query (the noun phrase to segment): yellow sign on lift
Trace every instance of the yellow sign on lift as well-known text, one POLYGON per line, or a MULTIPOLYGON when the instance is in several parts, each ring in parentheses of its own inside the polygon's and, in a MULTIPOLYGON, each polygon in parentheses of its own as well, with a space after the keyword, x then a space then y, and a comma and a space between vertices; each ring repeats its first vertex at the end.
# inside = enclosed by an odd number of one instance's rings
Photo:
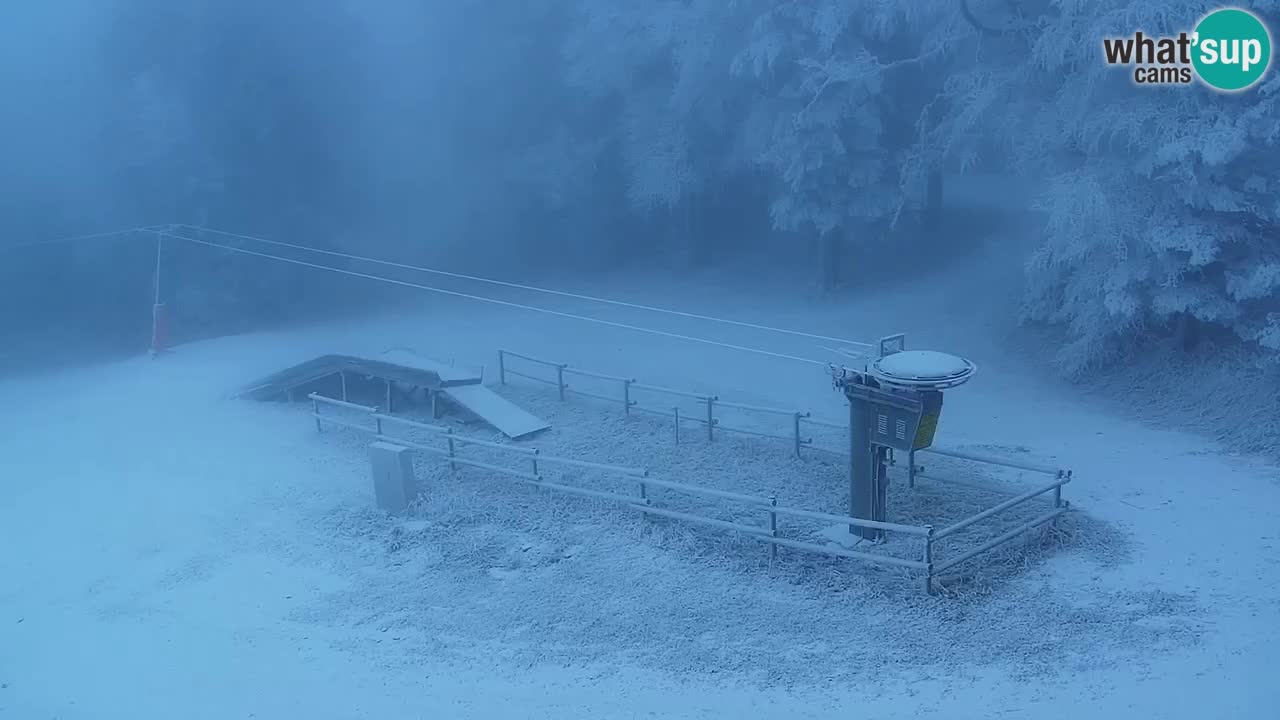
POLYGON ((939 422, 943 399, 942 391, 926 391, 921 393, 922 411, 912 450, 919 450, 927 448, 932 445, 939 422))

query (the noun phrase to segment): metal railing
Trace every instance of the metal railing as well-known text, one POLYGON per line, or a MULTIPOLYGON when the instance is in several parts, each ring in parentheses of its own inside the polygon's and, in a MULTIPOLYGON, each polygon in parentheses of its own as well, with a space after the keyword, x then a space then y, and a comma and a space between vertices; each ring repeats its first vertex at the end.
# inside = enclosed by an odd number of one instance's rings
POLYGON ((680 440, 682 423, 692 423, 705 427, 707 441, 715 441, 717 431, 781 440, 789 443, 796 456, 801 457, 803 448, 813 445, 813 439, 805 435, 805 424, 836 429, 845 427, 836 423, 813 419, 810 412, 727 401, 718 395, 677 389, 639 382, 635 379, 575 368, 565 363, 554 362, 503 349, 498 351, 498 381, 505 386, 508 375, 556 387, 559 398, 564 401, 569 393, 622 405, 624 415, 639 412, 673 418, 676 441, 680 440), (733 410, 789 418, 789 432, 785 434, 727 425, 717 415, 717 410, 733 410), (660 408, 641 405, 636 398, 637 392, 660 395, 694 401, 699 406, 696 414, 681 411, 680 407, 660 408), (618 384, 619 392, 612 396, 576 387, 568 382, 569 375, 618 384), (510 357, 554 370, 554 378, 543 377, 509 367, 510 357))
MULTIPOLYGON (((812 439, 801 437, 801 422, 829 429, 847 431, 846 425, 811 418, 809 413, 724 401, 717 395, 685 391, 638 383, 635 379, 596 373, 506 350, 499 350, 499 381, 505 385, 507 374, 558 387, 559 398, 563 400, 568 392, 611 402, 622 402, 626 413, 638 409, 674 417, 678 441, 680 423, 686 420, 707 425, 708 440, 714 440, 714 429, 733 431, 751 435, 791 440, 797 457, 805 447, 847 457, 849 452, 814 445, 812 439), (716 407, 792 416, 794 433, 787 437, 740 428, 725 427, 713 413, 716 407), (682 417, 677 406, 671 414, 637 406, 631 392, 638 388, 693 399, 706 405, 706 418, 682 417), (622 389, 620 398, 575 390, 565 380, 565 375, 576 375, 621 383, 622 389), (508 357, 556 369, 555 381, 507 368, 508 357)), ((1053 482, 1009 498, 991 507, 935 532, 931 526, 906 526, 860 520, 851 523, 849 517, 823 513, 784 510, 778 513, 883 530, 892 530, 925 537, 922 560, 918 566, 925 569, 927 590, 934 593, 935 581, 940 575, 1021 535, 1056 520, 1070 510, 1070 504, 1062 499, 1061 488, 1072 480, 1071 471, 944 448, 931 447, 908 453, 909 487, 914 487, 916 477, 934 478, 916 464, 916 453, 925 453, 966 461, 1052 476, 1053 482), (946 561, 934 562, 935 543, 962 532, 977 524, 1050 494, 1052 505, 1050 510, 946 561)), ((812 546, 834 554, 832 547, 812 546)), ((864 554, 846 550, 856 557, 864 554)))
POLYGON ((383 413, 380 408, 347 402, 312 393, 312 414, 319 432, 327 424, 368 434, 388 442, 438 458, 454 473, 462 466, 489 471, 499 478, 572 495, 613 502, 646 516, 667 518, 740 534, 769 545, 770 562, 776 561, 781 547, 906 569, 925 574, 927 588, 932 586, 931 560, 933 529, 929 527, 880 522, 778 505, 776 496, 763 497, 686 484, 652 476, 647 469, 545 455, 535 448, 492 442, 457 434, 450 428, 411 420, 383 413), (924 545, 917 560, 828 546, 784 536, 778 520, 783 517, 840 524, 892 532, 922 538, 924 545), (654 490, 728 501, 752 507, 762 514, 763 523, 756 525, 719 519, 654 504, 654 490), (548 480, 545 471, 546 466, 574 467, 595 470, 611 480, 633 483, 635 495, 571 485, 548 480), (526 469, 460 457, 460 449, 468 445, 489 448, 529 463, 526 469), (444 440, 442 447, 387 433, 388 427, 393 425, 424 432, 444 440), (322 405, 358 412, 368 420, 366 424, 322 413, 322 405))
POLYGON ((355 430, 443 460, 452 474, 464 466, 492 472, 496 477, 571 495, 616 503, 649 517, 662 517, 744 535, 769 545, 770 562, 776 561, 781 547, 921 572, 927 593, 935 594, 937 578, 945 572, 1067 512, 1070 506, 1061 499, 1061 487, 1070 481, 1070 474, 1059 471, 1052 483, 1010 499, 938 531, 931 525, 919 526, 875 521, 778 505, 776 496, 763 497, 681 483, 652 476, 648 469, 543 455, 539 449, 489 441, 457 434, 450 428, 385 414, 379 408, 333 399, 313 393, 309 395, 317 431, 323 431, 324 424, 355 430), (782 536, 778 518, 783 517, 873 529, 921 538, 919 560, 834 547, 782 536), (1052 491, 1054 509, 954 558, 938 563, 934 558, 936 543, 997 515, 1052 491), (756 508, 765 515, 767 523, 759 525, 744 524, 654 505, 651 491, 657 489, 739 503, 756 508), (636 495, 564 484, 546 479, 545 466, 573 467, 598 471, 607 478, 634 483, 636 495), (468 445, 496 450, 528 464, 527 470, 458 456, 460 448, 468 445), (444 440, 441 448, 407 438, 387 435, 387 425, 422 431, 444 440), (321 413, 322 405, 358 412, 371 421, 366 425, 321 413))

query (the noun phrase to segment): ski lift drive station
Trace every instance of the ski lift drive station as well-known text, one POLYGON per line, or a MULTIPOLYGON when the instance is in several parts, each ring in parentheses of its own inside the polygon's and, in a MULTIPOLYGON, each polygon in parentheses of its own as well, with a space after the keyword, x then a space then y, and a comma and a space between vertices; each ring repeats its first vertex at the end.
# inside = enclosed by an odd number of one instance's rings
MULTIPOLYGON (((894 452, 906 453, 912 480, 916 471, 915 452, 932 446, 943 403, 943 391, 960 386, 969 380, 977 369, 968 359, 941 352, 905 349, 905 336, 900 334, 880 339, 877 358, 859 370, 833 364, 830 368, 835 387, 847 397, 849 408, 850 470, 849 510, 851 517, 887 523, 887 469, 894 452)), ((884 530, 850 525, 850 532, 864 539, 878 542, 883 539, 884 530)))

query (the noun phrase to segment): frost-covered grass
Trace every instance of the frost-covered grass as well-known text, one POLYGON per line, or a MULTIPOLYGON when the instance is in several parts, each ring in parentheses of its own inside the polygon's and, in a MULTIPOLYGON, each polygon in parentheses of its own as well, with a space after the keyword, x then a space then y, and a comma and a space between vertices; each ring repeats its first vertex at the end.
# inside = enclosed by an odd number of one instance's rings
MULTIPOLYGON (((841 401, 814 369, 703 347, 444 301, 394 317, 184 346, 168 355, 0 380, 7 407, 0 419, 0 687, 0 717, 188 718, 645 717, 1028 717, 1061 720, 1079 716, 1082 698, 1096 717, 1272 717, 1279 698, 1268 674, 1277 662, 1276 470, 1262 461, 1225 455, 1197 437, 1128 422, 1018 366, 1022 359, 1001 349, 984 307, 958 306, 958 288, 931 286, 837 311, 744 295, 663 296, 678 307, 862 338, 907 328, 912 346, 956 350, 980 364, 981 378, 948 396, 939 443, 1076 470, 1065 495, 1077 509, 1056 536, 973 561, 974 574, 933 599, 894 572, 787 550, 771 570, 766 549, 750 541, 512 484, 468 468, 452 479, 435 467, 427 502, 412 518, 393 521, 372 510, 366 437, 345 430, 318 434, 302 407, 225 400, 253 378, 328 352, 375 355, 396 345, 493 371, 494 348, 504 346, 595 370, 763 405, 789 404, 838 421, 841 401), (922 306, 957 310, 925 331, 918 317, 884 313, 922 306)), ((554 422, 554 431, 532 442, 551 455, 583 451, 624 461, 643 454, 655 469, 698 484, 776 491, 792 503, 840 512, 845 502, 839 460, 809 453, 797 464, 786 441, 725 435, 709 446, 693 425, 678 449, 664 418, 622 420, 618 406, 575 397, 561 406, 546 387, 515 385, 502 391, 554 422), (753 448, 732 467, 719 454, 753 448)), ((966 513, 969 488, 923 480, 915 492, 920 510, 966 513)), ((925 456, 930 475, 989 482, 1010 493, 1034 481, 1014 474, 968 477, 960 465, 925 456)), ((715 337, 797 356, 816 352, 808 341, 766 343, 743 330, 715 337)), ((911 511, 899 468, 891 488, 896 519, 911 511)), ((709 333, 692 320, 662 325, 684 335, 709 333)), ((760 419, 761 429, 787 434, 786 417, 760 419)), ((619 311, 619 320, 650 326, 656 320, 619 311)), ((838 448, 839 433, 820 438, 815 443, 838 448)), ((459 431, 493 436, 474 424, 459 431)))
MULTIPOLYGON (((921 580, 853 561, 785 549, 771 566, 766 546, 746 538, 664 519, 650 519, 612 503, 576 498, 500 480, 488 471, 468 468, 451 477, 441 462, 421 462, 417 472, 427 491, 409 519, 393 519, 365 507, 332 507, 314 520, 345 572, 360 577, 355 589, 333 593, 300 610, 297 619, 343 624, 352 619, 385 632, 409 663, 429 657, 488 663, 636 666, 681 673, 705 673, 754 683, 797 685, 843 680, 876 681, 885 667, 924 674, 990 664, 1012 665, 1019 676, 1037 676, 1075 666, 1143 662, 1155 652, 1196 641, 1198 608, 1191 598, 1162 591, 1105 593, 1087 608, 1066 600, 1039 570, 1046 558, 1066 554, 1100 569, 1125 562, 1130 548, 1127 536, 1081 511, 1066 516, 1059 529, 1034 532, 972 562, 963 580, 938 597, 925 596, 921 580)), ((754 495, 776 495, 785 506, 839 513, 847 496, 843 459, 812 451, 797 460, 786 442, 721 434, 714 443, 691 431, 676 445, 671 420, 641 413, 623 418, 620 407, 577 397, 563 404, 544 388, 514 385, 501 392, 554 426, 531 443, 546 455, 646 467, 657 477, 754 495)), ((898 477, 891 488, 891 521, 943 525, 997 503, 1006 494, 924 480, 911 490, 898 477)), ((763 512, 656 490, 650 494, 658 506, 759 525, 763 512)), ((595 471, 557 470, 542 464, 547 481, 636 494, 636 480, 610 481, 595 471)), ((957 552, 1045 510, 1042 505, 1001 516, 943 550, 957 552)), ((525 458, 469 446, 459 456, 525 469, 525 458)), ((369 437, 342 429, 316 438, 360 454, 369 437)), ((884 546, 860 549, 918 558, 917 543, 895 535, 884 546)), ((823 543, 823 524, 781 520, 799 539, 823 543)), ((498 441, 484 426, 448 419, 459 432, 498 441)), ((932 471, 939 475, 962 472, 962 463, 947 463, 932 471)), ((407 433, 418 441, 440 445, 427 434, 407 433)))

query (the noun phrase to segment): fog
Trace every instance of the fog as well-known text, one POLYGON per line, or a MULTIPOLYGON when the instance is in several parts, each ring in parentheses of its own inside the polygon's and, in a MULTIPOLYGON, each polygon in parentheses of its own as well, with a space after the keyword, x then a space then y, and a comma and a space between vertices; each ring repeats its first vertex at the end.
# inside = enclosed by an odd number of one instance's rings
MULTIPOLYGON (((929 2, 911 11, 835 2, 774 8, 767 3, 664 2, 645 8, 617 3, 339 2, 111 2, 37 4, 13 13, 4 31, 2 245, 11 248, 4 261, 9 324, 80 324, 103 335, 145 337, 147 296, 155 293, 154 237, 39 245, 70 236, 176 223, 492 277, 597 282, 601 272, 650 271, 694 287, 707 270, 835 299, 862 295, 933 272, 981 273, 981 250, 995 243, 1027 267, 1023 279, 989 284, 1027 326, 1046 329, 1062 343, 1045 370, 1073 377, 1129 364, 1153 342, 1175 354, 1222 343, 1272 366, 1279 341, 1275 251, 1265 238, 1272 216, 1259 159, 1274 153, 1270 93, 1216 94, 1195 86, 1138 94, 1126 70, 1107 66, 1064 37, 1124 32, 1117 20, 1096 21, 1082 9, 1041 8, 1019 22, 996 0, 929 2)), ((162 294, 191 337, 216 335, 327 308, 350 308, 379 294, 374 287, 176 241, 168 248, 176 279, 162 294)), ((1174 15, 1152 16, 1149 27, 1175 29, 1174 15)))
POLYGON ((1280 77, 1269 64, 1274 1, 1223 16, 1191 0, 798 0, 51 0, 8 7, 0 38, 0 718, 25 718, 808 717, 1074 717, 1084 696, 1097 716, 1274 718, 1280 695, 1267 670, 1280 663, 1276 517, 1280 447, 1280 77), (1251 70, 1223 59, 1129 64, 1144 39, 1173 46, 1192 33, 1242 36, 1269 59, 1251 70))
MULTIPOLYGON (((861 262, 855 249, 817 251, 815 235, 854 232, 837 224, 771 217, 770 171, 751 157, 757 150, 719 147, 703 106, 741 98, 686 98, 715 88, 684 88, 691 82, 713 83, 729 69, 705 67, 705 79, 653 74, 663 55, 683 52, 661 29, 644 48, 649 19, 622 16, 600 19, 594 7, 560 3, 518 3, 499 11, 487 3, 201 3, 115 2, 43 5, 16 13, 6 31, 4 146, 7 168, 0 218, 8 247, 122 228, 180 222, 399 261, 428 262, 496 274, 639 267, 688 268, 742 264, 742 257, 762 254, 774 269, 798 268, 804 283, 832 285, 835 265, 861 262), (711 143, 705 153, 646 125, 653 117, 674 128, 684 107, 691 113, 687 140, 711 143), (632 86, 654 104, 635 112, 632 86), (628 64, 652 77, 638 82, 625 76, 628 64), (592 22, 620 36, 593 38, 592 22), (676 94, 663 99, 665 82, 676 94)), ((147 242, 132 238, 62 245, 7 256, 7 288, 26 323, 43 308, 64 325, 111 313, 110 335, 142 333, 137 306, 154 282, 147 242), (62 293, 26 270, 31 262, 56 268, 62 293)), ((193 305, 235 285, 240 315, 268 299, 244 296, 246 276, 268 276, 260 284, 278 284, 281 267, 210 256, 210 250, 174 247, 184 287, 200 287, 200 301, 169 299, 177 311, 210 319, 193 305)), ((301 306, 335 302, 333 285, 292 294, 301 306)), ((659 22, 681 22, 678 4, 659 8, 659 22)), ((929 242, 952 250, 965 239, 954 236, 929 242)), ((347 283, 341 292, 361 295, 370 289, 347 283)), ((859 237, 837 245, 879 244, 859 237)), ((895 237, 921 239, 911 229, 895 237)))

